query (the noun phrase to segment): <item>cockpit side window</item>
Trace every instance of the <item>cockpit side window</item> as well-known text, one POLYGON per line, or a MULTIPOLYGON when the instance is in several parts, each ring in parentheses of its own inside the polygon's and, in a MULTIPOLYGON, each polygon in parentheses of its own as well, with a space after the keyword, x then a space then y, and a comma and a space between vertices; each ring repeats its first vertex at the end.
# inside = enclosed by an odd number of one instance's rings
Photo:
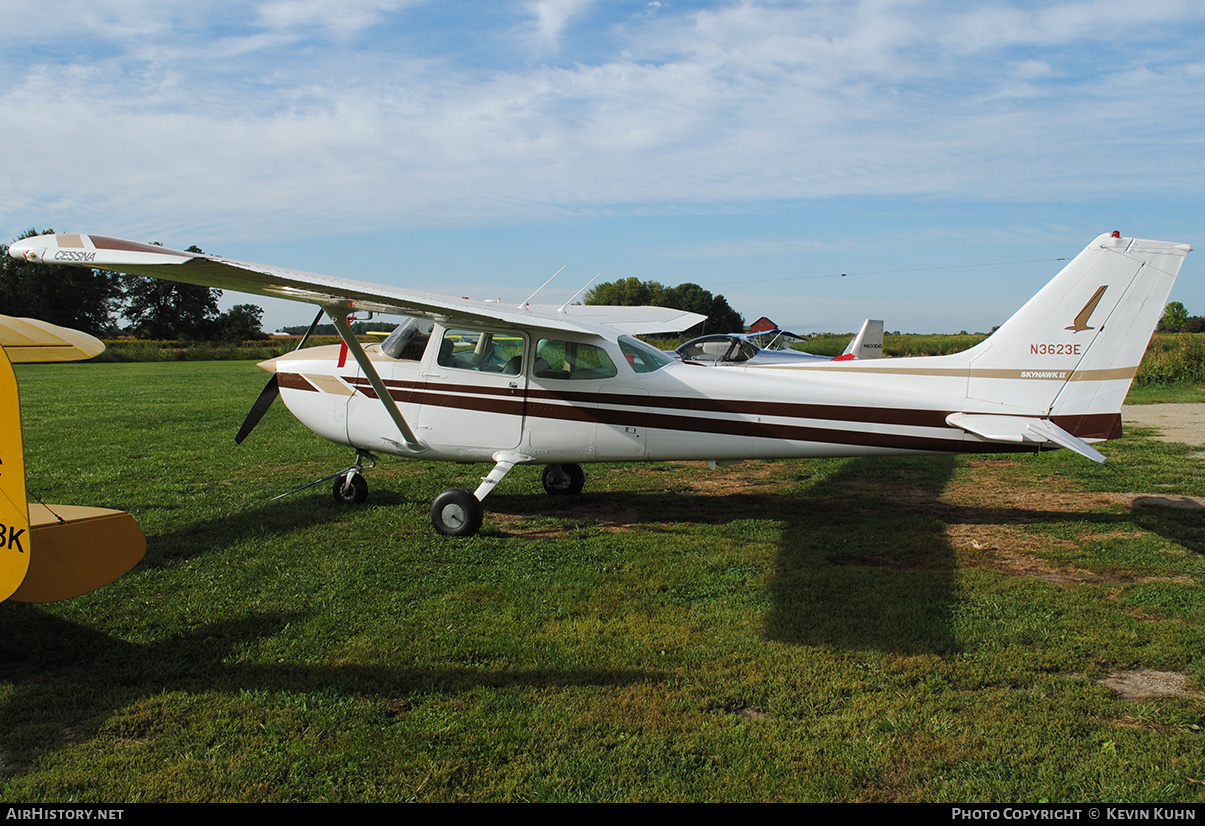
POLYGON ((617 375, 617 368, 605 350, 594 345, 571 341, 541 339, 537 344, 535 360, 533 366, 533 377, 540 379, 575 380, 596 380, 612 378, 617 375))
POLYGON ((637 373, 650 373, 675 362, 674 359, 657 349, 637 339, 627 336, 621 336, 618 340, 620 348, 628 362, 637 373))
POLYGON ((692 340, 677 349, 683 359, 696 362, 709 363, 723 360, 730 348, 730 342, 725 337, 711 337, 692 340))
POLYGON ((731 356, 731 360, 735 362, 743 362, 752 358, 760 353, 760 348, 751 342, 746 340, 740 340, 735 353, 731 356))
POLYGON ((515 375, 522 373, 524 342, 522 335, 463 329, 449 329, 444 332, 439 344, 437 365, 448 368, 515 375))

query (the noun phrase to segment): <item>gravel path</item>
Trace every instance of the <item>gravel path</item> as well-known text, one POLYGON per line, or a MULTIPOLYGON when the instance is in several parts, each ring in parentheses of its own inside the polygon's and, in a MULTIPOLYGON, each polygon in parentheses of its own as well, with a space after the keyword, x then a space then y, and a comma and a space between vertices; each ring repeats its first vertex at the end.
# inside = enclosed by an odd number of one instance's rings
POLYGON ((1195 403, 1177 403, 1173 404, 1130 405, 1123 406, 1122 413, 1123 422, 1152 428, 1161 432, 1160 440, 1175 442, 1196 446, 1205 444, 1205 404, 1195 403))

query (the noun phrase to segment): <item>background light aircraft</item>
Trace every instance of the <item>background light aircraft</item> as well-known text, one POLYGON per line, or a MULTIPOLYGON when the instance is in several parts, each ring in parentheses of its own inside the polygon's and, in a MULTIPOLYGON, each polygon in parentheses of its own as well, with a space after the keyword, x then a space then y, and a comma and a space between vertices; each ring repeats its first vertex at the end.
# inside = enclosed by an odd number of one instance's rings
MULTIPOLYGON (((765 330, 703 336, 687 341, 671 352, 684 362, 709 366, 788 364, 793 362, 810 360, 831 361, 834 357, 813 354, 792 348, 793 343, 807 341, 805 337, 775 327, 765 330)), ((860 330, 837 360, 881 358, 883 342, 883 321, 867 319, 860 330)))
POLYGON ((346 345, 299 350, 261 365, 275 374, 247 420, 250 426, 279 392, 294 415, 315 433, 357 451, 356 464, 335 479, 335 497, 359 503, 368 496, 361 463, 375 452, 432 460, 494 463, 475 491, 447 490, 435 499, 430 512, 437 532, 471 536, 481 527, 484 499, 516 464, 543 464, 543 485, 550 494, 577 494, 585 484, 581 463, 653 460, 730 462, 756 458, 1030 451, 1061 446, 1099 462, 1105 459, 1090 443, 1121 436, 1121 405, 1189 246, 1112 235, 1097 238, 987 340, 963 353, 925 358, 823 361, 712 370, 682 364, 633 336, 687 328, 702 317, 663 308, 575 306, 517 308, 373 285, 98 236, 58 233, 14 242, 9 255, 31 261, 90 267, 316 303, 333 320, 346 345), (363 348, 351 333, 345 316, 354 310, 412 316, 384 343, 363 348))
POLYGON ((146 544, 141 528, 129 513, 101 508, 27 503, 23 445, 17 379, 10 363, 74 361, 90 358, 104 351, 104 344, 86 333, 36 320, 0 316, 0 598, 24 602, 51 602, 78 596, 104 586, 129 570, 144 556, 146 544))

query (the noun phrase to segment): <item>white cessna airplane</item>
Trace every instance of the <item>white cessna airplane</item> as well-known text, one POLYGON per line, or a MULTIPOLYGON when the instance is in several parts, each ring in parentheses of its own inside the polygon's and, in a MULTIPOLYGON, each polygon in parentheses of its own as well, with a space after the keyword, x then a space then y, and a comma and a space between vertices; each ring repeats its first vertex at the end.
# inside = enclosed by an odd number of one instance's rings
POLYGON ((335 478, 335 497, 359 502, 368 496, 361 465, 374 451, 427 460, 494 463, 476 491, 447 490, 435 499, 430 513, 436 530, 446 535, 471 536, 482 526, 482 499, 518 464, 544 464, 543 484, 549 493, 577 494, 584 484, 580 463, 679 460, 735 461, 758 458, 1016 452, 1063 446, 1098 462, 1105 459, 1090 443, 1120 437, 1122 403, 1190 245, 1120 237, 1117 232, 1100 236, 988 339, 964 353, 936 357, 808 362, 715 370, 678 362, 632 336, 688 328, 702 317, 665 308, 505 306, 368 284, 93 235, 57 234, 20 240, 9 248, 15 258, 123 272, 317 304, 333 320, 345 344, 296 351, 260 365, 274 374, 239 436, 246 435, 278 391, 293 414, 316 434, 357 450, 356 465, 335 478), (347 314, 356 310, 410 316, 388 341, 362 348, 348 327, 347 314))

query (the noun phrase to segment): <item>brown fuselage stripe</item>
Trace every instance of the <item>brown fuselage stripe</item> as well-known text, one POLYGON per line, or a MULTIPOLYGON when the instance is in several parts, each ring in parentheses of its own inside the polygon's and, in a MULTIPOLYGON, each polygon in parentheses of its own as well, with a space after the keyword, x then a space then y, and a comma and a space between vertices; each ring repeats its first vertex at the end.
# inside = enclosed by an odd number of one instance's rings
MULTIPOLYGON (((550 390, 529 388, 526 394, 528 400, 544 400, 569 404, 608 405, 623 407, 653 407, 721 414, 799 418, 940 428, 946 427, 945 412, 937 411, 759 401, 662 396, 656 397, 616 393, 550 390)), ((519 391, 508 388, 495 388, 458 384, 431 384, 384 380, 394 398, 401 401, 417 401, 413 395, 404 398, 396 392, 403 389, 421 395, 424 391, 515 398, 519 391)), ((366 378, 348 377, 346 381, 371 397, 376 397, 366 378)))
MULTIPOLYGON (((947 411, 896 411, 876 408, 698 399, 657 398, 602 393, 529 391, 526 399, 511 389, 388 381, 391 396, 399 402, 516 416, 735 436, 900 449, 963 452, 969 445, 961 439, 962 430, 946 424, 947 411), (647 410, 651 407, 750 415, 773 415, 788 418, 934 427, 951 431, 951 437, 935 437, 678 415, 647 410), (609 404, 626 409, 611 409, 597 404, 609 404)), ((1120 413, 1053 417, 1054 422, 1077 437, 1107 439, 1121 436, 1120 413)), ((1035 445, 982 443, 974 449, 983 452, 1033 451, 1035 445)), ((378 398, 366 379, 348 377, 344 379, 369 398, 378 398)), ((280 374, 280 386, 317 391, 313 385, 298 375, 303 386, 280 374)))
POLYGON ((278 387, 314 392, 318 392, 318 389, 302 375, 296 373, 276 372, 278 387))

